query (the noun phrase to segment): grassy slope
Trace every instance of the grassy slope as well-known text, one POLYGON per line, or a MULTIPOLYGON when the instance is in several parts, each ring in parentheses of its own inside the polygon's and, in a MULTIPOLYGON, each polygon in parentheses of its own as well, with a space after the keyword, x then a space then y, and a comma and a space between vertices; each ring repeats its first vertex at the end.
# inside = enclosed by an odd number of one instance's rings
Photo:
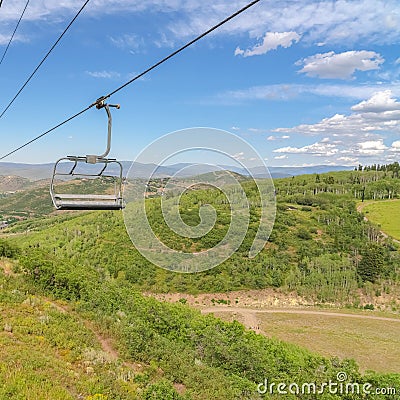
POLYGON ((39 188, 23 191, 12 194, 0 199, 0 213, 8 217, 17 216, 26 218, 29 217, 37 217, 49 214, 54 211, 53 205, 52 205, 48 189, 47 187, 41 187, 39 188))
POLYGON ((293 307, 271 306, 265 307, 253 305, 243 306, 239 301, 237 305, 233 302, 228 306, 215 302, 211 304, 199 306, 192 301, 190 303, 200 308, 206 313, 211 312, 215 315, 227 321, 238 320, 250 329, 261 332, 268 337, 274 337, 287 342, 295 344, 327 357, 350 358, 356 360, 362 371, 371 370, 396 373, 400 371, 400 339, 399 335, 400 323, 400 318, 399 314, 377 312, 368 310, 324 309, 313 307, 304 308, 297 306, 293 307))
POLYGON ((22 190, 28 188, 29 188, 32 184, 28 179, 17 176, 8 176, 0 175, 0 194, 6 192, 10 192, 18 190, 22 190))
POLYGON ((368 202, 362 209, 367 218, 371 221, 379 225, 384 232, 396 239, 400 241, 400 198, 395 200, 388 200, 384 201, 368 202))
POLYGON ((78 398, 87 399, 132 399, 128 392, 135 393, 137 388, 134 384, 127 383, 122 378, 126 369, 120 362, 111 358, 109 354, 103 351, 95 333, 84 324, 82 320, 74 313, 63 310, 57 303, 50 301, 42 296, 27 295, 22 291, 24 284, 19 278, 7 278, 0 272, 1 289, 0 294, 0 324, 2 328, 0 332, 0 398, 18 400, 70 400, 78 398), (109 380, 111 376, 117 377, 113 381, 109 380))
POLYGON ((11 398, 17 400, 64 400, 78 398, 87 400, 124 399, 202 400, 259 399, 253 383, 271 374, 271 378, 288 379, 288 371, 297 371, 297 379, 325 379, 314 371, 320 365, 326 376, 335 376, 337 368, 343 368, 356 379, 364 379, 357 372, 353 363, 335 361, 331 362, 295 347, 264 339, 251 333, 245 333, 237 323, 225 324, 209 317, 203 317, 183 306, 169 306, 147 299, 121 297, 118 285, 104 285, 86 305, 82 301, 81 312, 74 311, 67 302, 51 301, 46 297, 32 293, 36 290, 26 282, 24 275, 16 275, 7 267, 7 276, 0 272, 0 323, 4 328, 0 335, 0 398, 11 398), (125 356, 132 360, 141 354, 140 366, 120 359, 113 359, 109 349, 104 350, 98 340, 100 334, 93 331, 94 322, 85 321, 83 317, 90 314, 105 325, 125 356), (83 308, 90 308, 91 313, 83 312, 83 308), (195 348, 197 358, 191 361, 195 348), (187 391, 187 397, 177 393, 187 391), (115 307, 119 310, 115 316, 115 307))
MULTIPOLYGON (((251 332, 245 332, 237 322, 225 323, 210 316, 203 316, 185 306, 163 304, 134 293, 130 287, 114 281, 104 281, 93 286, 81 275, 82 284, 94 288, 91 295, 84 289, 87 299, 74 303, 55 301, 34 293, 37 289, 30 284, 29 275, 14 275, 10 268, 6 268, 8 276, 0 275, 0 316, 4 331, 0 333, 0 383, 0 398, 51 400, 81 398, 86 400, 105 399, 221 400, 270 399, 268 395, 260 398, 255 389, 257 383, 265 380, 283 382, 326 382, 336 376, 339 371, 345 371, 352 380, 360 383, 371 382, 376 386, 399 384, 400 376, 376 375, 361 376, 357 371, 357 366, 351 361, 328 360, 295 346, 264 338, 251 332), (140 365, 111 358, 109 348, 104 351, 98 341, 100 334, 92 329, 94 325, 101 326, 100 332, 108 332, 125 359, 140 361, 140 365)), ((57 293, 60 278, 71 280, 71 276, 58 275, 63 272, 59 270, 55 273, 55 281, 46 286, 46 291, 57 293)), ((343 399, 354 400, 358 397, 328 396, 319 398, 329 400, 343 399)), ((287 395, 287 399, 303 398, 311 400, 312 396, 299 397, 287 395)), ((375 399, 394 399, 393 395, 375 399)), ((33 276, 38 277, 35 267, 33 276)))

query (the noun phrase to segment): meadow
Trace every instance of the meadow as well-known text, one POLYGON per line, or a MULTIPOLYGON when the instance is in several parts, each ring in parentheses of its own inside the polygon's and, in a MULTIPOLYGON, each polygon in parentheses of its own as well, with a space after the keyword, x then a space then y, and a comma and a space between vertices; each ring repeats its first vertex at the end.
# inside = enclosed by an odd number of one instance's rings
POLYGON ((229 321, 236 319, 243 323, 249 328, 257 327, 257 330, 266 336, 294 344, 329 358, 334 357, 354 359, 359 366, 361 371, 373 370, 382 373, 397 373, 400 369, 400 339, 399 335, 400 323, 400 317, 392 313, 380 313, 363 310, 344 310, 320 309, 311 307, 306 309, 298 308, 287 309, 271 308, 264 310, 257 308, 250 308, 242 309, 234 306, 229 308, 216 305, 214 311, 209 307, 206 312, 211 312, 215 315, 229 321))
POLYGON ((379 225, 383 232, 397 240, 400 240, 400 202, 399 198, 394 200, 387 200, 371 202, 366 203, 362 208, 363 211, 368 219, 378 225, 379 225))

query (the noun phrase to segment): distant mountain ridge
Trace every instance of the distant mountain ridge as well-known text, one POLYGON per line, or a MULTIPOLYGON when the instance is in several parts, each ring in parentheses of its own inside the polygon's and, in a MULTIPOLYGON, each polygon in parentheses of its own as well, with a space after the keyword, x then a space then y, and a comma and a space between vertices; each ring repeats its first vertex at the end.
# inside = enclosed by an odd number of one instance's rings
MULTIPOLYGON (((0 164, 0 176, 17 176, 34 181, 45 179, 49 179, 52 175, 54 163, 33 164, 15 163, 4 162, 0 164)), ((323 173, 334 171, 347 170, 353 169, 355 167, 343 166, 318 165, 306 167, 268 167, 270 173, 273 178, 281 178, 306 174, 323 173)), ((165 166, 157 166, 154 164, 149 164, 135 163, 130 174, 131 177, 142 178, 149 177, 156 169, 155 177, 165 177, 173 175, 178 171, 185 167, 191 165, 182 163, 165 166)), ((201 174, 215 171, 221 168, 245 175, 249 174, 243 169, 232 166, 227 166, 221 165, 219 168, 205 165, 199 166, 196 170, 196 174, 201 174)), ((260 178, 266 177, 265 168, 260 166, 250 169, 251 174, 260 178)), ((122 161, 123 169, 127 172, 133 163, 129 161, 122 161)), ((188 174, 193 175, 193 169, 189 169, 188 174)))

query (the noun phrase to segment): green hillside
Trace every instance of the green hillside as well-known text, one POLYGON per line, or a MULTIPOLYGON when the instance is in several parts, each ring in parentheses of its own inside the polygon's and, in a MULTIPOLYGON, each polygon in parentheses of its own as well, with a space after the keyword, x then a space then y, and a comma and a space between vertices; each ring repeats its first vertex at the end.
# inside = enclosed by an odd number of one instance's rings
MULTIPOLYGON (((378 226, 364 220, 362 214, 357 212, 354 195, 357 191, 358 183, 350 183, 362 177, 368 193, 372 193, 376 184, 384 182, 392 188, 391 194, 395 195, 400 180, 396 177, 386 177, 376 181, 372 172, 353 171, 320 175, 302 176, 276 180, 277 202, 277 213, 274 228, 265 248, 259 255, 252 259, 247 258, 247 254, 258 226, 260 212, 258 196, 252 181, 243 182, 252 205, 250 210, 251 220, 247 235, 238 251, 221 265, 209 271, 188 275, 169 272, 153 266, 136 251, 127 235, 121 213, 107 212, 64 214, 47 218, 27 220, 10 227, 9 232, 29 232, 29 235, 16 235, 11 239, 23 249, 38 248, 46 258, 51 255, 55 262, 93 267, 114 278, 121 276, 141 290, 159 292, 219 292, 243 289, 274 287, 297 292, 318 302, 333 302, 342 304, 357 304, 359 285, 369 288, 375 284, 375 290, 390 291, 390 286, 397 285, 399 280, 399 254, 396 244, 380 235, 378 226)), ((189 224, 197 224, 199 205, 205 202, 212 205, 218 212, 217 225, 206 236, 196 239, 189 239, 172 234, 159 211, 160 197, 147 200, 149 218, 158 236, 173 248, 194 251, 200 251, 219 241, 226 232, 227 210, 223 197, 214 191, 202 189, 188 192, 180 209, 183 220, 189 224)))
MULTIPOLYGON (((273 231, 263 251, 251 260, 247 255, 259 223, 260 201, 253 180, 243 180, 242 184, 250 201, 250 224, 248 232, 239 250, 220 266, 198 274, 179 274, 154 267, 135 250, 127 234, 121 212, 64 213, 17 222, 5 231, 10 237, 0 240, 1 273, 0 292, 1 320, 4 330, 0 335, 3 365, 10 364, 12 369, 0 369, 0 393, 17 399, 33 398, 136 399, 270 399, 283 397, 257 393, 257 384, 264 382, 315 382, 319 384, 336 379, 338 372, 345 372, 350 381, 371 383, 374 387, 400 387, 399 375, 360 374, 354 361, 325 358, 289 344, 248 331, 238 322, 224 322, 210 315, 205 316, 181 303, 161 303, 140 293, 146 291, 157 293, 186 292, 223 292, 240 289, 278 288, 287 293, 295 292, 320 304, 329 302, 342 306, 360 306, 360 288, 371 297, 392 293, 398 289, 400 256, 397 244, 380 234, 379 227, 368 221, 355 208, 361 197, 398 197, 399 177, 380 171, 351 171, 276 180, 277 217, 273 231), (109 361, 103 352, 113 355, 109 361), (357 179, 363 180, 361 190, 357 179)), ((218 190, 203 188, 187 192, 180 206, 181 217, 189 225, 197 225, 200 204, 211 204, 217 212, 216 226, 205 237, 189 239, 172 234, 162 219, 159 207, 160 197, 148 198, 146 202, 150 222, 161 239, 178 249, 201 251, 219 240, 225 234, 228 209, 223 195, 218 190)), ((338 395, 325 393, 320 399, 360 399, 358 394, 338 395)), ((314 399, 313 395, 286 394, 285 398, 314 399)), ((394 395, 376 396, 370 398, 395 399, 394 395)), ((398 312, 397 303, 390 303, 390 309, 398 312)))
MULTIPOLYGON (((206 316, 182 304, 161 303, 151 298, 145 298, 137 292, 132 285, 120 278, 114 279, 91 267, 53 263, 35 248, 24 255, 3 242, 1 253, 17 258, 19 262, 2 259, 2 266, 5 272, 0 272, 0 317, 4 330, 0 333, 1 359, 3 367, 0 371, 0 394, 2 398, 25 399, 173 399, 177 400, 250 399, 274 399, 274 395, 257 393, 257 384, 266 382, 314 382, 319 387, 330 380, 337 382, 338 373, 345 373, 349 382, 370 383, 372 387, 398 387, 400 380, 398 375, 359 374, 357 364, 349 360, 328 359, 274 339, 269 339, 246 330, 237 322, 224 322, 210 315, 206 316)), ((320 399, 359 399, 358 394, 338 395, 327 393, 320 395, 320 399)), ((394 396, 373 396, 377 399, 394 399, 394 396)), ((287 394, 285 398, 292 399, 301 398, 294 394, 287 394)), ((314 395, 306 394, 302 399, 313 399, 314 395)))

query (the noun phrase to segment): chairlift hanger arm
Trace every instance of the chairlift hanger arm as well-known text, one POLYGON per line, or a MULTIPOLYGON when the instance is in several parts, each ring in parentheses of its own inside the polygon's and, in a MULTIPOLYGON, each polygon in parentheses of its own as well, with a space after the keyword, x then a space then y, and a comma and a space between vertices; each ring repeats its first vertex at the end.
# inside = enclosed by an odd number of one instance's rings
POLYGON ((105 159, 108 155, 110 151, 111 147, 112 122, 112 118, 111 113, 109 108, 112 107, 119 109, 120 109, 120 105, 118 104, 109 104, 105 103, 105 98, 101 97, 93 104, 95 104, 97 109, 99 109, 104 108, 106 111, 108 119, 108 128, 107 141, 107 145, 106 149, 104 153, 100 155, 87 155, 86 158, 86 162, 91 163, 96 163, 98 160, 105 159))

